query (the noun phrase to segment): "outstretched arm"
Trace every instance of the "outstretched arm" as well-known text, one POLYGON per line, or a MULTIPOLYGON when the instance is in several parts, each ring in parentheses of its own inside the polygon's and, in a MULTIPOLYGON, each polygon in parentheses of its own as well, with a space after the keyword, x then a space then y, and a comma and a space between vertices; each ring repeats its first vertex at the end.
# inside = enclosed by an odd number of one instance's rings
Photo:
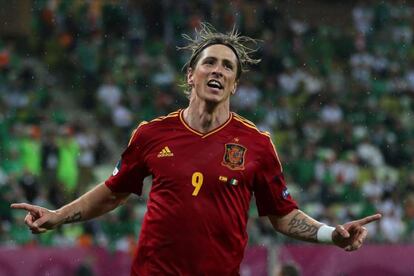
POLYGON ((359 220, 349 222, 335 227, 329 227, 315 220, 300 210, 295 210, 282 217, 272 216, 268 216, 275 230, 293 238, 311 242, 319 242, 332 243, 348 251, 358 250, 362 245, 367 236, 367 230, 364 225, 380 219, 382 215, 378 214, 372 215, 359 220))
POLYGON ((57 210, 51 210, 38 206, 25 203, 19 203, 11 204, 11 208, 29 211, 25 218, 26 225, 31 229, 32 233, 38 234, 57 227, 62 224, 88 220, 109 212, 125 201, 129 195, 128 193, 113 193, 103 182, 77 199, 57 210))

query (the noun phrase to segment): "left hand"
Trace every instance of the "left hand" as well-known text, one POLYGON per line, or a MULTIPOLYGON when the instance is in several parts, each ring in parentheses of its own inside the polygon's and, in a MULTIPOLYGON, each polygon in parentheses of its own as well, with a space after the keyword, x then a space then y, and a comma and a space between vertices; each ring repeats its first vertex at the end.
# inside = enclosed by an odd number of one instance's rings
POLYGON ((346 223, 345 224, 336 226, 335 230, 332 234, 333 243, 338 246, 345 249, 345 251, 353 251, 359 249, 362 245, 367 236, 367 229, 363 226, 369 223, 379 220, 381 218, 381 214, 377 214, 369 216, 364 218, 346 223))

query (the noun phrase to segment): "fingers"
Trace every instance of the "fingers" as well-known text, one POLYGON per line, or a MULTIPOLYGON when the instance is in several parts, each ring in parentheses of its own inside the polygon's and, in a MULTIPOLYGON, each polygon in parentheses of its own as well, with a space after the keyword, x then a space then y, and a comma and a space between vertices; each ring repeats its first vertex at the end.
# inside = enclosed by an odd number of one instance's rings
POLYGON ((361 239, 361 243, 363 243, 367 237, 368 233, 367 229, 364 227, 362 227, 362 231, 363 229, 360 239, 361 239))
POLYGON ((382 216, 381 214, 377 214, 369 216, 368 216, 364 218, 354 221, 356 223, 360 225, 364 225, 372 222, 375 221, 379 220, 382 216))
POLYGON ((337 225, 335 229, 335 231, 339 233, 343 238, 349 238, 350 236, 349 232, 341 225, 337 225))
POLYGON ((24 219, 24 223, 28 226, 33 234, 38 234, 43 233, 47 231, 47 229, 41 226, 48 220, 48 216, 46 215, 42 215, 42 212, 40 207, 33 205, 32 205, 25 203, 20 203, 16 204, 11 204, 10 208, 17 209, 27 210, 28 212, 24 219))
POLYGON ((353 238, 352 239, 351 244, 345 247, 345 251, 354 251, 360 248, 363 244, 367 236, 368 232, 366 228, 365 227, 362 227, 358 228, 353 238))
POLYGON ((33 226, 37 228, 41 227, 43 224, 49 220, 49 216, 46 215, 41 217, 40 218, 35 221, 34 220, 33 226))
POLYGON ((37 206, 25 203, 15 203, 10 205, 10 207, 14 209, 21 209, 38 214, 40 211, 39 207, 37 206))
POLYGON ((30 212, 26 215, 25 220, 26 225, 30 228, 30 229, 33 234, 39 234, 47 231, 47 229, 43 227, 41 227, 47 220, 47 218, 43 217, 42 217, 36 220, 37 219, 33 217, 30 212))
POLYGON ((32 229, 32 228, 30 229, 32 234, 39 234, 43 233, 47 231, 47 229, 43 228, 34 228, 32 229))
POLYGON ((47 231, 47 229, 42 227, 31 227, 30 229, 33 234, 39 234, 43 233, 47 231))
POLYGON ((33 225, 33 223, 35 219, 30 212, 26 215, 26 216, 24 220, 25 224, 30 228, 31 228, 35 227, 33 225))
POLYGON ((33 205, 32 205, 25 203, 14 203, 10 205, 11 208, 16 209, 20 209, 29 210, 27 211, 33 210, 33 205))
POLYGON ((32 229, 31 227, 30 231, 31 229, 32 234, 39 234, 43 233, 47 231, 47 229, 43 228, 34 228, 32 229))

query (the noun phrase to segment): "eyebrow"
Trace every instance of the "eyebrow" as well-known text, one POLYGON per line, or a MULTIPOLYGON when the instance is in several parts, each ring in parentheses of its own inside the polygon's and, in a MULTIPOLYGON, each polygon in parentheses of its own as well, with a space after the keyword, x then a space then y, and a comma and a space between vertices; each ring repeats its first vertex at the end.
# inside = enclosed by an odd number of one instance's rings
MULTIPOLYGON (((236 64, 232 61, 228 59, 224 58, 226 59, 223 59, 223 63, 227 65, 236 66, 236 64)), ((217 57, 211 56, 207 56, 202 59, 203 61, 206 60, 213 60, 217 61, 218 59, 217 57)))

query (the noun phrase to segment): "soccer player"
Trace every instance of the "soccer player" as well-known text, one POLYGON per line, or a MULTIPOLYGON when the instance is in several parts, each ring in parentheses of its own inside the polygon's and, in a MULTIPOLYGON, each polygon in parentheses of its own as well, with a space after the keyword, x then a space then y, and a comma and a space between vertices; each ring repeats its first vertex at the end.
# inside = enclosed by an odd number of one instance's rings
POLYGON ((153 182, 151 189, 147 209, 130 275, 238 275, 248 237, 246 232, 249 204, 254 194, 259 215, 268 217, 276 230, 293 238, 311 242, 332 243, 350 252, 361 247, 367 235, 365 224, 378 220, 382 215, 378 214, 333 227, 325 225, 313 219, 300 210, 288 191, 283 174, 282 166, 269 134, 259 131, 253 123, 230 111, 230 98, 236 91, 238 80, 247 65, 259 62, 250 56, 254 50, 246 46, 246 42, 254 42, 249 38, 241 36, 234 30, 227 34, 218 33, 211 26, 204 24, 193 39, 185 49, 190 49, 192 54, 187 66, 188 107, 151 121, 141 123, 133 133, 130 141, 112 175, 104 182, 74 201, 54 211, 45 208, 24 203, 12 204, 12 208, 28 210, 25 222, 34 234, 41 233, 67 223, 88 220, 108 212, 123 203, 131 193, 141 195, 143 179, 151 175, 153 182))

